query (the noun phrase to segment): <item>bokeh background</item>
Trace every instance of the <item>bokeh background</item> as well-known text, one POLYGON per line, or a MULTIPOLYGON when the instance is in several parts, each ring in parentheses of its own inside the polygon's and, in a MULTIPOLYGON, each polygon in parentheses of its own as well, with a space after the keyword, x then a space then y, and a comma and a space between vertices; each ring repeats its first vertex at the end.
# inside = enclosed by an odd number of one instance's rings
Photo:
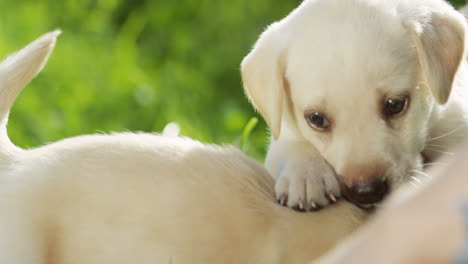
MULTIPOLYGON (((264 28, 274 21, 282 18, 299 4, 298 0, 62 0, 0 0, 0 56, 4 57, 46 32, 58 28, 64 31, 46 68, 22 93, 12 110, 8 129, 11 138, 17 145, 28 148, 80 134, 119 131, 138 131, 159 132, 168 122, 176 122, 180 125, 182 134, 205 142, 237 145, 250 155, 259 160, 263 159, 268 141, 268 133, 264 122, 251 107, 244 95, 239 72, 239 64, 264 28), (253 117, 260 118, 258 123, 250 132, 246 126, 253 117)), ((451 2, 458 7, 464 4, 464 0, 451 2)))

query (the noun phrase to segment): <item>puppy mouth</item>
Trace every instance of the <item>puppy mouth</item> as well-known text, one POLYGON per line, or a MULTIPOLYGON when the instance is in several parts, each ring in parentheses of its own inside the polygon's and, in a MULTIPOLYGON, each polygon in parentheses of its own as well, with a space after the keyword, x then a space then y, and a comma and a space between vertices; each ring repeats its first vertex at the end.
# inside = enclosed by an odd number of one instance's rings
POLYGON ((346 195, 343 195, 343 198, 347 201, 353 204, 363 210, 367 212, 372 212, 380 206, 381 202, 369 203, 361 203, 354 200, 350 198, 346 195))
POLYGON ((372 212, 382 206, 382 205, 393 192, 397 188, 401 185, 408 184, 414 176, 415 172, 419 172, 414 168, 422 168, 422 165, 428 162, 428 157, 421 152, 416 155, 416 159, 411 159, 400 160, 387 168, 384 173, 372 179, 350 182, 345 180, 344 176, 338 177, 342 196, 345 200, 366 211, 372 212))
POLYGON ((378 208, 380 204, 379 203, 365 204, 354 203, 351 201, 349 201, 358 207, 369 213, 372 213, 378 208))
POLYGON ((352 203, 362 209, 367 211, 371 211, 378 207, 386 198, 390 191, 389 181, 380 179, 376 179, 369 182, 364 182, 353 184, 350 187, 341 182, 341 188, 343 197, 348 201, 352 203))

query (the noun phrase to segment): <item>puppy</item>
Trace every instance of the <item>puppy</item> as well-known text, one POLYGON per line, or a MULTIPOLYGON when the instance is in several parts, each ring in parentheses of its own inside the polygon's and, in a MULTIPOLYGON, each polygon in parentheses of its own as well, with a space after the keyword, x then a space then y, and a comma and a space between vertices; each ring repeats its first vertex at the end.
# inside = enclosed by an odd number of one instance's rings
POLYGON ((318 261, 313 263, 322 264, 339 264, 343 263, 352 264, 370 263, 389 264, 413 264, 468 263, 468 239, 466 230, 468 226, 468 178, 466 174, 468 170, 468 145, 453 157, 446 159, 429 171, 429 175, 434 176, 431 180, 424 179, 418 184, 414 186, 409 185, 396 191, 373 220, 318 261))
POLYGON ((265 169, 236 149, 207 145, 185 138, 140 133, 136 134, 90 135, 70 138, 35 149, 23 150, 11 143, 6 132, 8 112, 20 90, 41 70, 54 46, 58 31, 45 35, 4 61, 0 65, 0 263, 10 264, 143 263, 304 263, 319 256, 359 225, 366 214, 352 204, 342 203, 319 214, 300 214, 277 205, 274 200, 273 181, 265 169))
POLYGON ((466 23, 463 16, 442 0, 307 0, 281 21, 273 23, 262 34, 252 50, 243 61, 241 67, 245 91, 253 104, 264 117, 272 132, 272 140, 265 162, 266 167, 276 179, 275 192, 280 203, 302 211, 319 209, 336 201, 341 195, 361 207, 369 208, 383 200, 386 195, 411 178, 420 174, 424 163, 433 162, 468 136, 467 115, 465 50, 466 23))

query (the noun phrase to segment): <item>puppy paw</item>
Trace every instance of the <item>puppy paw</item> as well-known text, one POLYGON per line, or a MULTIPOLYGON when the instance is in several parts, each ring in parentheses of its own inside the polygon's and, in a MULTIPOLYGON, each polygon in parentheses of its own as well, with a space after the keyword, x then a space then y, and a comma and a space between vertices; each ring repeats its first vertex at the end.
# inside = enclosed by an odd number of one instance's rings
POLYGON ((279 174, 276 181, 275 188, 277 199, 280 204, 294 209, 298 211, 316 211, 328 205, 336 202, 341 195, 340 186, 333 169, 322 159, 304 161, 288 161, 283 168, 280 169, 279 174))

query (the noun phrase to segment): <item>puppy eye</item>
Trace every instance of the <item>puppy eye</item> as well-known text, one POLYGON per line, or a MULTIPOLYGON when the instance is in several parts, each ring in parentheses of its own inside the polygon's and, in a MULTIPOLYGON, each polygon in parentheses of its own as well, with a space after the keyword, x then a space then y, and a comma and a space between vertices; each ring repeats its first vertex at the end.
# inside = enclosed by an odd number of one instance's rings
POLYGON ((309 125, 314 128, 320 131, 323 131, 329 128, 330 124, 330 123, 326 116, 321 113, 317 112, 312 112, 314 113, 309 113, 305 115, 305 117, 309 125))
POLYGON ((405 111, 408 105, 409 100, 408 96, 402 96, 400 97, 390 98, 386 99, 384 106, 384 115, 387 117, 395 117, 405 111))

